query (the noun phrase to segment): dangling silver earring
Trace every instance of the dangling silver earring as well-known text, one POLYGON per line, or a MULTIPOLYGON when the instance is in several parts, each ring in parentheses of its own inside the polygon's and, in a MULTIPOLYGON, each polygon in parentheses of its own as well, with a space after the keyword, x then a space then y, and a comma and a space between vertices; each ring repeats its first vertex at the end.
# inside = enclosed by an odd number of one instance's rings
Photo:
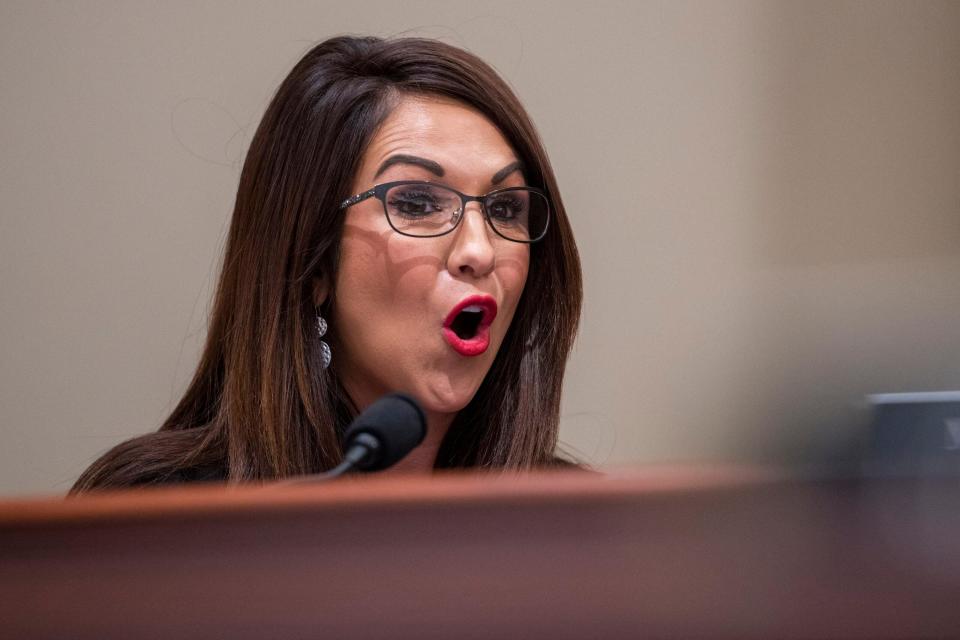
MULTIPOLYGON (((320 344, 322 365, 324 369, 329 367, 332 358, 330 346, 326 341, 322 340, 321 339, 320 344)), ((323 338, 327 332, 327 321, 322 317, 318 310, 317 315, 317 329, 320 338, 323 338)))

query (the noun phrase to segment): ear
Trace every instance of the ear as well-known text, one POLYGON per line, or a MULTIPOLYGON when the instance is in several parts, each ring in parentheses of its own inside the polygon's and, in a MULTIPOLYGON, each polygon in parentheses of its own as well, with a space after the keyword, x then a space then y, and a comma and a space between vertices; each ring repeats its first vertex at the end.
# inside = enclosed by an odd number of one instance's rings
POLYGON ((313 282, 313 298, 314 306, 318 308, 322 306, 326 301, 328 297, 330 287, 329 278, 324 272, 319 275, 314 277, 313 282))

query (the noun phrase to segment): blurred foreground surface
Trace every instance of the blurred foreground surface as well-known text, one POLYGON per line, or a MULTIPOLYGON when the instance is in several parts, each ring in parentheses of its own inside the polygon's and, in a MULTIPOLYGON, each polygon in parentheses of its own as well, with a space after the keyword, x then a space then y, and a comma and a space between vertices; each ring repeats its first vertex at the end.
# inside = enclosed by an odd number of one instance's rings
POLYGON ((720 637, 940 637, 960 634, 960 612, 955 602, 960 586, 960 485, 955 477, 842 478, 812 477, 770 469, 692 467, 639 469, 606 475, 566 472, 514 476, 447 474, 432 478, 376 476, 346 479, 324 485, 232 487, 213 486, 115 492, 73 499, 22 500, 0 503, 0 616, 10 637, 128 638, 291 637, 383 638, 519 637, 552 638, 675 636, 720 637))

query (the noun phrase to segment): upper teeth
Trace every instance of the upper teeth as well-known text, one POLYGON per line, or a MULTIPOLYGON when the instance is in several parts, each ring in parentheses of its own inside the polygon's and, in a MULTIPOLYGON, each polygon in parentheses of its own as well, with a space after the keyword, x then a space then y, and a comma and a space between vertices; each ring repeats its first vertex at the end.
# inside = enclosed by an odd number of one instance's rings
POLYGON ((463 308, 462 311, 467 312, 483 312, 483 308, 481 306, 477 305, 470 305, 468 306, 463 308))

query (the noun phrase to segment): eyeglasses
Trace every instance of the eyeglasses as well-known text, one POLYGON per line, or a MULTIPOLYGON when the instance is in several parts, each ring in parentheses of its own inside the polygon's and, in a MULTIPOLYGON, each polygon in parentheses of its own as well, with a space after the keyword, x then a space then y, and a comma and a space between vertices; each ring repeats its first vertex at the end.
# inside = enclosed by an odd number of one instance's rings
POLYGON ((438 237, 452 232, 460 222, 468 202, 479 202, 487 222, 495 233, 507 240, 524 243, 536 242, 545 236, 550 218, 549 200, 542 190, 530 187, 512 187, 496 190, 481 196, 470 196, 443 185, 422 181, 396 181, 377 185, 365 192, 352 196, 340 204, 342 210, 374 196, 381 201, 390 226, 400 234, 415 237, 438 237))

